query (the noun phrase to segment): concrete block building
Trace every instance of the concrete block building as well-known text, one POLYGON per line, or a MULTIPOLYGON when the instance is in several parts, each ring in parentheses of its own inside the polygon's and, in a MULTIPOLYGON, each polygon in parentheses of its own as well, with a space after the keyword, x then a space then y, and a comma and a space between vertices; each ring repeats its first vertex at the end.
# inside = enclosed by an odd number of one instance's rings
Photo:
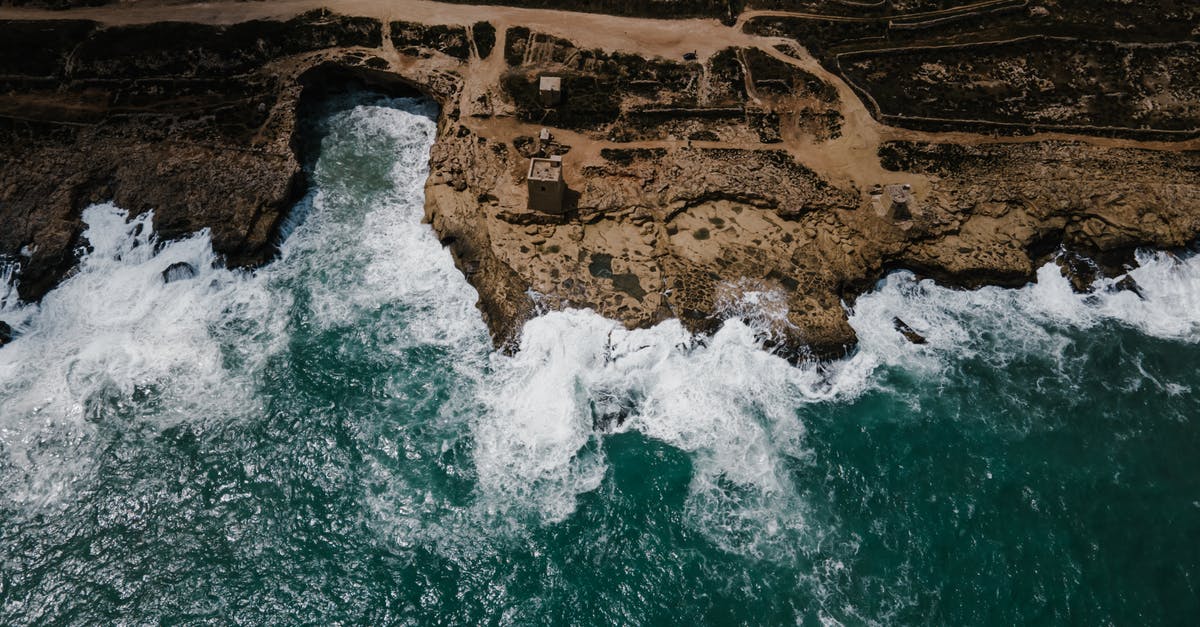
POLYGON ((564 199, 566 188, 562 170, 561 156, 552 156, 548 158, 532 158, 527 176, 528 196, 528 208, 548 213, 561 213, 565 210, 564 205, 564 199))
POLYGON ((562 80, 560 76, 541 76, 539 82, 539 93, 541 101, 544 107, 553 107, 559 105, 562 101, 562 80))
POLYGON ((911 208, 912 200, 911 186, 907 184, 901 185, 888 185, 885 189, 889 202, 887 208, 887 216, 894 220, 908 220, 912 218, 911 208))

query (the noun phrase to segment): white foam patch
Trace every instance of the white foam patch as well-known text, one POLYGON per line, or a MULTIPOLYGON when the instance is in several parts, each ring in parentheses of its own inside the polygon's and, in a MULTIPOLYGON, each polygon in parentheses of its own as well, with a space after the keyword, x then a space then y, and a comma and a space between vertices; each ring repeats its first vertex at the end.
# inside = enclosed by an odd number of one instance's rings
POLYGON ((324 275, 327 280, 310 283, 313 313, 324 328, 354 324, 367 312, 398 303, 408 308, 402 324, 395 325, 404 335, 394 347, 428 344, 447 345, 478 344, 486 340, 486 330, 474 305, 478 295, 453 264, 453 260, 422 219, 424 215, 424 186, 429 173, 428 154, 437 133, 433 105, 422 100, 396 99, 370 105, 360 105, 331 115, 324 124, 330 129, 317 174, 320 189, 312 199, 312 213, 283 246, 283 263, 302 257, 297 272, 324 275), (359 170, 368 179, 376 169, 378 181, 353 181, 353 188, 337 179, 347 171, 359 170), (379 187, 367 197, 371 209, 363 212, 361 187, 379 187), (338 169, 332 180, 323 181, 323 170, 338 169), (366 157, 360 168, 352 160, 366 157))
POLYGON ((15 317, 14 314, 21 309, 17 290, 19 283, 17 274, 19 266, 16 262, 10 262, 0 261, 0 311, 8 315, 5 317, 15 317))
POLYGON ((804 509, 786 467, 810 460, 804 444, 804 428, 795 411, 802 404, 850 397, 864 390, 874 365, 870 356, 854 357, 826 367, 796 367, 763 350, 754 330, 740 321, 732 320, 701 345, 675 320, 648 329, 631 331, 588 310, 570 310, 545 314, 528 322, 521 336, 521 351, 512 357, 497 356, 483 387, 486 410, 476 427, 478 477, 486 505, 503 511, 522 505, 535 507, 548 521, 561 520, 574 511, 577 495, 596 488, 603 478, 607 464, 595 439, 624 414, 624 423, 615 429, 637 431, 692 454, 694 471, 686 520, 728 550, 745 553, 765 551, 774 538, 780 541, 773 556, 782 557, 795 549, 795 533, 804 530, 804 509))
POLYGON ((980 356, 1001 366, 1016 355, 1035 353, 1059 357, 1071 342, 1064 331, 1092 329, 1104 323, 1118 323, 1153 337, 1192 343, 1200 342, 1200 255, 1182 259, 1168 253, 1138 253, 1139 267, 1128 273, 1139 285, 1142 294, 1114 289, 1120 278, 1099 280, 1092 294, 1076 294, 1053 262, 1039 269, 1036 282, 1019 289, 988 287, 967 291, 940 287, 930 280, 918 281, 911 272, 895 272, 884 279, 874 291, 857 299, 849 320, 860 338, 860 351, 874 355, 882 363, 935 374, 952 363, 947 354, 959 359, 980 356), (912 345, 893 328, 892 321, 897 316, 929 341, 926 345, 912 345))
POLYGON ((379 178, 365 195, 335 184, 340 175, 354 176, 356 164, 328 163, 317 168, 334 168, 331 184, 309 199, 308 220, 291 224, 281 259, 254 273, 225 270, 216 263, 207 231, 166 244, 155 241, 151 212, 133 218, 112 203, 89 207, 82 215, 90 251, 81 258, 77 271, 36 305, 20 304, 15 297, 16 276, 7 265, 0 293, 0 318, 16 327, 17 339, 0 351, 0 463, 11 468, 5 482, 20 481, 23 486, 6 485, 4 497, 34 503, 54 502, 92 472, 96 431, 123 421, 160 430, 183 421, 253 420, 262 415, 264 403, 257 378, 269 359, 289 344, 297 294, 308 294, 309 313, 299 315, 324 327, 358 324, 380 336, 373 345, 384 351, 429 343, 451 347, 461 355, 454 363, 465 370, 487 350, 486 330, 474 308, 475 294, 421 218, 429 148, 435 128, 427 101, 397 100, 336 113, 330 124, 342 143, 333 158, 359 157, 379 166, 379 178), (161 272, 180 261, 196 269, 194 277, 165 283, 161 272))
POLYGON ((721 283, 717 287, 715 309, 718 317, 725 319, 737 319, 742 320, 775 342, 784 341, 784 330, 795 330, 795 325, 788 320, 788 298, 786 292, 780 289, 769 288, 761 282, 742 278, 735 281, 721 283))
MULTIPOLYGON (((794 538, 804 527, 805 506, 790 478, 795 464, 808 462, 801 408, 809 402, 845 402, 881 384, 873 372, 881 365, 925 375, 934 384, 965 358, 981 357, 1001 368, 1018 355, 1034 353, 1060 359, 1072 341, 1065 329, 1088 329, 1105 321, 1116 321, 1158 337, 1200 342, 1200 261, 1148 253, 1131 275, 1140 283, 1145 300, 1130 292, 1110 291, 1108 280, 1092 295, 1075 294, 1054 264, 1040 269, 1038 282, 1020 289, 986 288, 968 291, 943 288, 905 272, 892 273, 874 291, 859 298, 850 316, 861 343, 855 355, 831 364, 793 366, 761 349, 762 330, 732 319, 704 343, 698 343, 675 320, 634 332, 589 311, 572 310, 545 314, 526 323, 517 356, 493 358, 492 374, 481 384, 486 410, 475 428, 477 472, 485 503, 504 512, 521 504, 539 510, 547 520, 562 520, 574 510, 578 495, 600 485, 606 465, 599 442, 606 417, 627 415, 619 430, 634 430, 690 453, 695 468, 688 504, 689 520, 725 549, 745 554, 781 548, 772 538, 794 538), (893 326, 898 316, 928 339, 927 345, 912 345, 893 326)), ((734 315, 754 323, 756 317, 739 310, 734 315)), ((1158 386, 1171 394, 1170 382, 1158 386)))
MULTIPOLYGON (((1200 256, 1192 256, 1182 259, 1166 252, 1139 252, 1138 257, 1139 267, 1129 273, 1140 285, 1144 300, 1129 292, 1102 293, 1099 297, 1099 309, 1102 316, 1120 321, 1154 337, 1179 340, 1194 343, 1200 342, 1200 256)), ((1116 282, 1108 279, 1105 284, 1110 285, 1116 282)))
MULTIPOLYGON (((297 315, 326 329, 367 324, 380 351, 432 344, 446 348, 464 389, 448 411, 469 413, 478 506, 493 513, 529 512, 544 521, 561 521, 575 510, 579 495, 599 487, 608 471, 602 438, 611 430, 634 431, 687 452, 694 466, 685 520, 728 551, 787 559, 809 533, 801 487, 792 484, 795 466, 812 463, 799 408, 811 403, 844 402, 877 385, 874 373, 879 364, 937 374, 965 356, 981 354, 1000 364, 1018 351, 1061 352, 1068 342, 1061 327, 1087 328, 1113 319, 1159 337, 1200 342, 1200 262, 1147 254, 1134 274, 1147 299, 1128 293, 1073 294, 1054 266, 1041 269, 1038 284, 1017 290, 951 291, 897 272, 858 300, 850 318, 862 341, 856 355, 832 364, 794 366, 762 349, 757 331, 778 320, 778 296, 766 291, 731 303, 733 319, 704 342, 690 336, 676 320, 633 331, 587 310, 547 313, 526 323, 517 355, 491 354, 488 364, 486 331, 474 306, 477 297, 422 219, 428 152, 435 130, 430 113, 408 100, 352 108, 330 118, 331 137, 318 167, 319 191, 309 198, 306 219, 290 224, 280 260, 253 275, 216 268, 207 234, 155 246, 148 215, 131 220, 113 205, 95 206, 84 214, 92 250, 75 274, 35 307, 14 302, 10 273, 0 293, 0 314, 20 331, 17 341, 0 351, 0 443, 5 461, 32 477, 21 498, 48 499, 91 468, 87 444, 97 421, 138 420, 167 425, 199 416, 253 420, 261 403, 254 376, 289 341, 288 321, 297 315), (195 266, 198 276, 164 285, 160 272, 178 260, 195 266), (926 346, 911 346, 892 326, 897 315, 930 340, 926 346), (151 409, 132 402, 145 396, 164 400, 151 409), (994 351, 998 334, 1010 350, 994 351)), ((415 511, 430 507, 430 492, 391 500, 415 511)))
POLYGON ((545 315, 528 322, 522 334, 520 351, 511 358, 496 357, 496 372, 479 393, 488 410, 477 423, 475 458, 480 488, 490 509, 505 510, 512 505, 532 506, 551 520, 561 520, 572 512, 576 494, 596 488, 606 470, 598 451, 588 455, 583 448, 596 437, 588 404, 590 390, 598 376, 603 376, 606 340, 614 325, 601 317, 580 312, 545 315), (571 336, 563 337, 560 325, 568 325, 571 336))
MULTIPOLYGON (((153 234, 150 212, 129 220, 128 213, 108 203, 87 208, 82 215, 87 227, 82 236, 93 249, 81 259, 77 272, 45 297, 39 306, 6 304, 3 315, 17 317, 18 339, 0 351, 0 405, 0 442, 10 462, 27 472, 30 499, 54 498, 72 480, 89 472, 87 456, 46 446, 49 441, 64 440, 77 447, 90 438, 97 425, 115 420, 139 420, 149 406, 165 408, 154 412, 156 424, 163 427, 198 416, 226 416, 250 411, 256 406, 248 386, 232 377, 223 364, 227 358, 212 333, 233 315, 259 321, 269 312, 269 303, 240 274, 216 267, 207 232, 159 246, 153 234), (162 272, 173 263, 186 263, 196 270, 193 277, 165 284, 162 272)), ((253 351, 242 357, 261 360, 263 352, 253 351)))

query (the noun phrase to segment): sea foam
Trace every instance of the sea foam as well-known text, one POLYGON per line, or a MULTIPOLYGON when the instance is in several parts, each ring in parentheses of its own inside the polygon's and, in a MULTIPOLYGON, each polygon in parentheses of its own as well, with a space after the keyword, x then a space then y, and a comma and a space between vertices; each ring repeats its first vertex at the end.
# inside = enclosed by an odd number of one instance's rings
POLYGON ((1200 256, 1179 257, 1167 252, 1138 252, 1138 266, 1127 273, 1139 284, 1141 294, 1115 288, 1121 277, 1100 279, 1089 294, 1076 293, 1053 261, 1038 269, 1036 282, 1017 289, 986 287, 974 290, 958 290, 940 286, 928 279, 919 280, 909 271, 894 272, 879 283, 873 291, 860 297, 851 310, 850 321, 860 339, 859 352, 872 354, 883 363, 894 366, 935 371, 953 361, 987 352, 986 358, 999 364, 1018 354, 1059 352, 1070 341, 1065 332, 1091 330, 1108 323, 1123 326, 1156 338, 1194 343, 1200 342, 1200 256), (892 328, 891 321, 898 316, 928 340, 927 345, 913 346, 892 328))
POLYGON ((5 450, 7 463, 21 467, 30 483, 26 496, 35 499, 50 497, 92 470, 85 453, 97 428, 117 428, 113 421, 141 421, 144 406, 162 407, 153 418, 161 428, 197 416, 227 415, 253 411, 255 398, 230 375, 220 342, 213 338, 234 311, 254 320, 266 320, 268 294, 256 291, 241 274, 217 267, 207 232, 164 244, 155 241, 151 212, 130 219, 126 212, 109 203, 85 209, 83 237, 90 247, 73 274, 35 306, 6 302, 2 316, 17 321, 18 339, 0 351, 0 445, 5 450), (173 263, 186 263, 197 270, 192 278, 165 283, 161 273, 173 263))
MULTIPOLYGON (((1146 296, 1108 290, 1107 279, 1093 295, 1075 295, 1053 265, 1040 269, 1037 283, 1020 289, 951 290, 897 271, 849 309, 861 345, 852 356, 829 364, 792 365, 763 349, 761 337, 777 314, 778 300, 767 294, 753 302, 738 302, 734 316, 709 338, 691 337, 676 320, 634 331, 585 309, 546 313, 526 322, 516 355, 492 353, 469 286, 422 218, 428 151, 437 130, 428 105, 408 100, 349 107, 331 116, 322 156, 353 180, 321 180, 288 227, 280 259, 255 273, 225 270, 214 256, 207 233, 163 244, 154 240, 151 213, 134 217, 108 203, 84 211, 89 250, 76 272, 36 306, 16 303, 10 274, 0 295, 0 315, 19 329, 19 338, 0 352, 0 438, 5 466, 19 468, 28 485, 4 490, 9 498, 50 499, 88 474, 91 436, 98 426, 119 419, 164 427, 193 420, 255 420, 266 402, 256 381, 268 359, 286 350, 298 317, 323 330, 362 325, 375 350, 396 352, 420 345, 448 350, 461 396, 447 409, 469 443, 477 508, 486 518, 522 511, 545 523, 564 520, 574 512, 580 495, 601 486, 610 468, 603 441, 611 433, 637 433, 684 451, 692 461, 687 521, 728 551, 765 555, 807 532, 802 491, 795 484, 795 469, 820 462, 805 444, 804 408, 809 404, 847 402, 877 387, 879 368, 902 369, 936 379, 957 361, 983 354, 999 367, 1020 352, 1055 353, 1072 341, 1062 329, 1087 329, 1112 321, 1163 338, 1200 342, 1200 260, 1144 253, 1132 274, 1146 296), (930 341, 921 347, 909 344, 892 326, 892 317, 901 317, 930 341), (161 270, 179 261, 198 269, 194 278, 164 284, 161 270)), ((405 495, 402 502, 420 505, 424 495, 405 495)))

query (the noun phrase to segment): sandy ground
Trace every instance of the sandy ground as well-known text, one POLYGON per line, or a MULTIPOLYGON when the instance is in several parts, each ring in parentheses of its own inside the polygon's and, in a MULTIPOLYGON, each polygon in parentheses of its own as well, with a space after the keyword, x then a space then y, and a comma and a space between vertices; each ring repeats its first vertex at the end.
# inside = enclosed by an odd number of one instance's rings
MULTIPOLYGON (((1001 137, 985 134, 920 132, 881 125, 854 90, 790 40, 754 36, 712 20, 651 20, 561 11, 472 6, 419 0, 267 0, 256 2, 179 3, 168 0, 129 0, 110 6, 56 12, 0 7, 0 19, 89 19, 114 25, 169 21, 227 24, 254 19, 285 19, 327 5, 339 13, 377 18, 384 23, 383 47, 357 51, 384 58, 394 73, 411 76, 451 70, 463 78, 457 123, 467 126, 479 137, 510 144, 519 136, 537 137, 542 125, 518 120, 500 96, 501 77, 509 70, 503 55, 507 28, 517 26, 567 39, 576 46, 675 59, 694 49, 702 60, 726 48, 753 48, 823 79, 837 89, 842 135, 823 141, 798 124, 782 124, 783 143, 764 144, 749 127, 725 134, 724 141, 706 142, 677 139, 614 143, 593 134, 551 128, 557 142, 571 147, 564 173, 568 182, 583 180, 583 167, 605 163, 603 148, 721 148, 787 150, 796 161, 836 187, 862 193, 875 184, 910 183, 917 199, 937 193, 934 181, 918 175, 884 170, 878 155, 882 142, 900 140, 969 144, 1034 142, 1057 139, 1078 143, 1058 148, 1057 155, 1085 149, 1077 144, 1152 148, 1165 151, 1196 150, 1200 142, 1144 142, 1048 133, 1022 137, 1001 137), (465 63, 440 53, 423 58, 400 54, 390 41, 390 21, 470 25, 486 19, 497 29, 496 50, 484 60, 473 52, 465 63), (774 48, 783 43, 792 55, 774 48)), ((458 190, 432 178, 427 188, 427 208, 438 218, 465 233, 485 233, 473 245, 482 260, 516 275, 470 273, 497 338, 512 338, 513 325, 526 316, 524 290, 555 297, 563 307, 578 302, 631 327, 649 325, 667 313, 707 307, 703 277, 768 276, 766 268, 791 271, 801 289, 792 289, 787 306, 788 327, 803 330, 794 341, 833 348, 855 341, 834 286, 846 276, 857 277, 886 254, 894 226, 867 211, 827 212, 828 220, 778 221, 765 211, 744 212, 726 201, 704 203, 670 218, 674 222, 618 219, 543 225, 510 220, 499 214, 526 211, 522 159, 494 165, 513 168, 512 176, 497 176, 492 201, 482 204, 476 190, 458 190), (610 251, 614 272, 635 275, 646 295, 627 300, 613 285, 596 281, 582 255, 589 251, 610 251), (564 275, 581 289, 565 287, 564 275)), ((1016 230, 1026 213, 1016 211, 1002 230, 1001 221, 984 215, 962 236, 956 233, 943 239, 948 268, 994 267, 1021 272, 1026 245, 1011 247, 1010 241, 1031 241, 1016 230), (963 255, 963 246, 983 252, 963 255)), ((754 77, 745 77, 749 98, 770 104, 783 118, 816 101, 813 95, 756 93, 754 77)), ((6 109, 0 94, 0 114, 19 112, 19 102, 6 109)), ((631 199, 616 181, 613 192, 620 201, 631 199)), ((1122 205, 1113 211, 1140 212, 1138 205, 1122 205)), ((341 55, 345 49, 313 54, 341 55)), ((769 181, 782 186, 784 174, 769 181)))
MULTIPOLYGON (((757 47, 780 60, 820 76, 838 88, 844 120, 841 138, 816 144, 803 136, 785 135, 783 144, 771 144, 771 148, 788 150, 801 163, 836 180, 867 185, 890 180, 895 175, 881 168, 876 152, 881 142, 895 139, 965 144, 1030 142, 1057 139, 1109 146, 1140 147, 1171 151, 1200 149, 1200 141, 1150 142, 1047 133, 1024 137, 1005 137, 955 132, 925 132, 894 128, 879 123, 848 84, 825 69, 801 48, 798 59, 781 53, 772 46, 788 41, 748 35, 739 27, 727 27, 712 19, 667 20, 632 18, 565 11, 451 4, 421 0, 342 0, 335 3, 319 0, 268 0, 257 2, 222 2, 182 3, 159 0, 130 0, 116 5, 58 11, 0 7, 0 19, 89 19, 108 24, 131 24, 170 20, 223 24, 255 19, 286 19, 311 9, 327 7, 344 14, 374 17, 383 21, 402 20, 434 24, 471 24, 485 19, 497 27, 497 50, 503 50, 505 29, 513 25, 566 38, 581 47, 678 58, 685 52, 695 50, 702 59, 728 47, 757 47)), ((497 85, 506 68, 501 54, 493 54, 486 60, 472 59, 470 68, 465 72, 464 105, 473 97, 497 85)), ((478 119, 465 116, 463 121, 481 134, 506 141, 520 135, 536 135, 540 126, 505 117, 478 119)), ((598 156, 601 148, 618 145, 593 139, 581 134, 559 131, 555 134, 580 157, 598 156)), ((692 145, 754 149, 768 146, 751 142, 696 143, 692 145)), ((620 147, 670 147, 684 142, 624 142, 620 147)), ((739 25, 756 16, 790 15, 779 11, 751 11, 740 16, 739 25)), ((405 64, 385 38, 385 54, 397 69, 405 64)), ((989 0, 978 4, 985 6, 1007 0, 989 0)), ((913 181, 920 191, 923 181, 913 181)), ((591 161, 577 158, 574 163, 591 161)))

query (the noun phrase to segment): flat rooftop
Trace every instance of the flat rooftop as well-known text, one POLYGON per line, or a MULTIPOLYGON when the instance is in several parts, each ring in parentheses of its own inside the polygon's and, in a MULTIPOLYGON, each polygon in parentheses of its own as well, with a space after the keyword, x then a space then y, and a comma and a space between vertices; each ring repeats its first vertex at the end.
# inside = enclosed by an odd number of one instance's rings
POLYGON ((528 178, 538 180, 557 181, 561 179, 561 160, 557 160, 538 158, 532 158, 528 178))
POLYGON ((553 76, 541 76, 539 84, 539 89, 542 91, 561 91, 561 77, 553 76))
POLYGON ((912 198, 911 189, 909 185, 887 185, 886 190, 893 202, 902 203, 908 203, 912 198))

